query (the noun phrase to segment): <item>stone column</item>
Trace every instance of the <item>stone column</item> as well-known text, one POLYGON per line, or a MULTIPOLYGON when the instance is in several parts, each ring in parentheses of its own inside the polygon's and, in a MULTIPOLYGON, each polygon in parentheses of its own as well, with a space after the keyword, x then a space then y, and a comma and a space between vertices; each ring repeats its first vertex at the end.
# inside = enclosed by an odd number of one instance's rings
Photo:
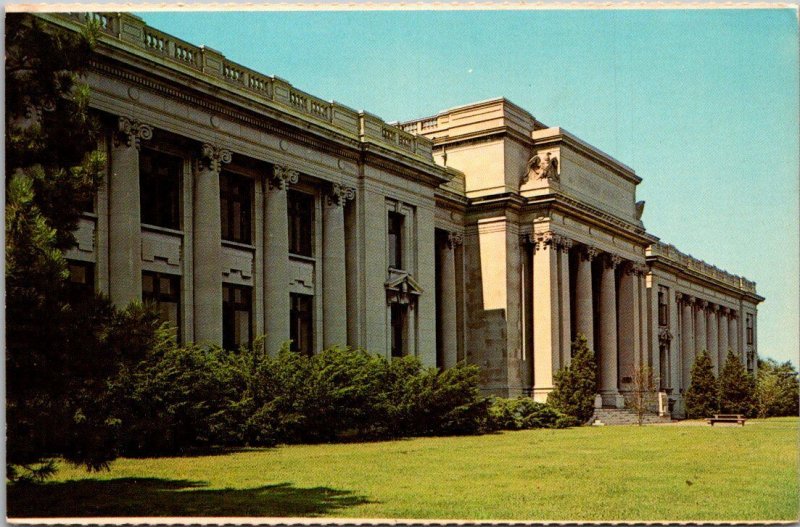
POLYGON ((559 310, 557 250, 557 236, 551 232, 535 234, 533 262, 533 337, 534 380, 533 395, 536 401, 545 402, 547 397, 553 386, 553 375, 558 367, 560 333, 558 316, 559 310))
POLYGON ((718 348, 719 364, 724 364, 724 362, 727 357, 728 347, 729 349, 728 337, 729 325, 728 316, 729 308, 720 305, 718 319, 718 348))
POLYGON ((712 364, 714 368, 714 374, 718 376, 723 364, 719 359, 718 348, 718 338, 717 333, 718 325, 716 313, 717 306, 714 304, 709 304, 707 312, 707 349, 711 358, 712 364))
POLYGON ((739 313, 735 310, 731 310, 730 314, 729 325, 729 344, 735 355, 741 359, 742 359, 742 355, 739 346, 739 336, 738 321, 739 313))
POLYGON ((703 350, 707 348, 706 325, 706 315, 705 311, 708 305, 708 301, 697 299, 695 303, 696 304, 695 319, 695 356, 699 355, 703 350))
POLYGON ((617 350, 617 321, 615 269, 621 262, 621 257, 608 254, 604 259, 600 290, 600 359, 599 363, 600 377, 599 389, 604 405, 621 407, 622 402, 618 392, 617 350))
MULTIPOLYGON (((639 336, 640 342, 639 346, 640 354, 640 362, 648 363, 647 357, 649 348, 648 311, 646 276, 649 270, 646 265, 636 265, 636 272, 639 288, 639 336)), ((660 349, 652 349, 653 358, 650 362, 653 368, 653 373, 654 379, 659 378, 663 375, 660 371, 660 349)), ((657 290, 654 294, 657 294, 657 290)))
POLYGON ((298 172, 276 164, 265 185, 264 267, 266 349, 271 354, 277 353, 284 342, 290 339, 290 299, 289 292, 290 274, 288 254, 288 226, 287 189, 289 185, 297 182, 299 178, 298 172))
POLYGON ((695 337, 692 308, 692 298, 682 293, 678 293, 678 300, 682 305, 681 335, 682 377, 682 381, 680 386, 675 388, 681 388, 685 390, 689 387, 691 376, 691 369, 695 356, 695 337))
POLYGON ((669 352, 669 365, 670 373, 669 386, 672 390, 672 395, 676 397, 681 386, 680 380, 681 378, 681 362, 680 360, 681 346, 678 340, 678 336, 680 332, 678 328, 680 323, 679 318, 678 297, 681 293, 675 293, 673 288, 670 288, 670 323, 669 327, 671 338, 669 352))
POLYGON ((560 330, 561 356, 560 367, 564 367, 570 364, 571 360, 571 314, 570 291, 569 252, 573 244, 572 240, 565 238, 560 238, 558 246, 559 251, 558 258, 558 280, 560 311, 559 310, 560 326, 560 330))
POLYGON ((148 140, 152 138, 153 132, 152 127, 130 118, 119 117, 111 152, 111 171, 108 184, 109 216, 109 293, 111 301, 118 307, 122 308, 134 300, 141 300, 142 277, 141 264, 141 241, 139 152, 141 140, 148 140))
POLYGON ((441 302, 440 311, 441 328, 442 368, 452 368, 457 362, 457 316, 455 248, 461 244, 463 239, 459 233, 448 233, 448 238, 445 246, 440 249, 439 254, 441 274, 440 295, 441 302))
POLYGON ((594 324, 592 278, 592 261, 598 254, 598 250, 590 246, 583 246, 579 252, 578 264, 576 276, 576 303, 575 307, 576 311, 576 333, 583 334, 586 338, 589 349, 595 351, 594 338, 594 324))
POLYGON ((639 343, 638 326, 638 311, 637 306, 638 296, 638 282, 632 262, 626 262, 622 269, 618 293, 619 299, 617 304, 618 346, 618 369, 620 387, 625 390, 631 389, 636 367, 639 359, 638 354, 639 343))
POLYGON ((196 165, 193 202, 193 261, 194 341, 218 345, 222 345, 223 330, 221 252, 220 189, 219 177, 222 163, 229 163, 232 157, 231 152, 210 144, 203 144, 196 165))
POLYGON ((347 345, 347 314, 345 233, 344 210, 347 201, 355 198, 355 188, 347 187, 334 183, 323 207, 322 260, 322 275, 323 289, 322 293, 323 307, 323 344, 325 348, 336 345, 343 346, 347 345))

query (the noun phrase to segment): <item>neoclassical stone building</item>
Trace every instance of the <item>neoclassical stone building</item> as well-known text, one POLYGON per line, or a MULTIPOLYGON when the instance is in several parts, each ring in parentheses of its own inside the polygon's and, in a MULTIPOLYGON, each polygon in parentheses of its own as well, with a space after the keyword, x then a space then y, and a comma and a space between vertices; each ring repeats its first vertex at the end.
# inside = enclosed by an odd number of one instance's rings
POLYGON ((540 401, 550 392, 554 373, 570 361, 570 341, 583 333, 598 356, 603 405, 619 406, 639 363, 651 364, 677 415, 695 354, 707 348, 718 368, 730 347, 753 371, 756 366, 756 307, 761 300, 754 283, 688 256, 646 232, 641 219, 645 203, 636 201, 637 176, 632 169, 562 129, 544 125, 525 110, 502 98, 454 108, 425 119, 396 124, 302 92, 281 78, 263 75, 230 61, 213 49, 193 45, 151 27, 129 13, 38 14, 53 24, 76 30, 92 17, 103 31, 90 68, 91 105, 104 125, 108 167, 104 185, 79 225, 77 246, 68 253, 74 286, 107 294, 119 306, 139 298, 156 303, 164 319, 172 322, 179 339, 235 347, 263 334, 271 351, 290 339, 292 350, 310 354, 332 345, 351 345, 389 356, 416 355, 426 364, 448 367, 462 360, 481 366, 485 391, 502 395, 531 394, 540 401))

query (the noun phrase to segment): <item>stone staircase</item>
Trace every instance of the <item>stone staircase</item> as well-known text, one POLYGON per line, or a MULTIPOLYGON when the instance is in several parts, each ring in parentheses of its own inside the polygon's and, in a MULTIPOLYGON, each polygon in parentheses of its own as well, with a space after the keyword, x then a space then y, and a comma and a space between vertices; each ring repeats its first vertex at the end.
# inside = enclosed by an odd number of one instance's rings
MULTIPOLYGON (((593 418, 589 421, 593 426, 638 424, 638 417, 635 411, 625 408, 595 408, 593 418)), ((669 416, 660 416, 655 413, 648 412, 644 414, 642 424, 662 424, 672 422, 669 416)))

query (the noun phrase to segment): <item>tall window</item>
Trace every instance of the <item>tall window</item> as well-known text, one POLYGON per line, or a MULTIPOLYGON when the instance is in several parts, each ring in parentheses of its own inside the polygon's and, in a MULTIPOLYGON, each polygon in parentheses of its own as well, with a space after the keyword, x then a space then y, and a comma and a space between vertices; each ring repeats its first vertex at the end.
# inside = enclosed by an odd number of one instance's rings
POLYGON ((291 309, 290 310, 290 326, 291 350, 311 356, 313 350, 313 337, 312 324, 313 318, 312 314, 313 300, 312 296, 292 293, 290 296, 291 309))
POLYGON ((175 333, 179 338, 180 316, 180 277, 166 274, 144 271, 142 274, 142 295, 144 301, 155 304, 160 315, 161 320, 170 323, 175 329, 175 333))
POLYGON ((391 317, 391 353, 392 357, 402 357, 407 353, 405 339, 406 328, 407 306, 399 303, 392 303, 390 315, 391 317))
POLYGON ((668 289, 663 287, 659 287, 658 294, 658 321, 659 325, 664 326, 669 325, 669 314, 668 293, 668 289))
POLYGON ((753 314, 746 314, 746 341, 747 345, 754 345, 754 339, 753 314))
POLYGON ((289 190, 287 195, 288 203, 289 241, 289 251, 293 254, 310 257, 313 256, 314 224, 314 196, 310 194, 293 190, 289 190))
POLYGON ((241 345, 249 345, 252 337, 252 287, 223 284, 223 348, 230 350, 238 349, 241 345))
POLYGON ((141 222, 152 225, 174 229, 180 229, 180 183, 183 160, 178 157, 150 150, 143 149, 140 156, 140 194, 141 222))
POLYGON ((252 181, 248 178, 227 172, 222 172, 220 176, 220 199, 221 219, 222 239, 242 243, 251 244, 252 181))
POLYGON ((402 249, 403 235, 402 237, 404 215, 394 212, 388 212, 388 231, 389 253, 389 267, 397 269, 403 269, 403 260, 402 249))
POLYGON ((94 263, 75 261, 68 261, 68 269, 70 275, 68 285, 68 299, 73 303, 85 301, 94 295, 94 263))

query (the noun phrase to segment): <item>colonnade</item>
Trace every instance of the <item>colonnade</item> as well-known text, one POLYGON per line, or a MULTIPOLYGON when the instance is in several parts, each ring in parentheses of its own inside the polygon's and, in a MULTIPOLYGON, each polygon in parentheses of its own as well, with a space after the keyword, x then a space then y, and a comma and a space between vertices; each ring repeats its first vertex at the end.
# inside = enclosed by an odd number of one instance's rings
POLYGON ((719 374, 730 348, 741 359, 739 320, 740 316, 737 310, 709 302, 706 300, 678 292, 676 298, 681 315, 679 320, 680 324, 680 355, 682 359, 682 380, 681 385, 683 389, 688 388, 691 377, 691 368, 698 354, 705 350, 709 352, 715 375, 719 374))
MULTIPOLYGON (((181 265, 185 284, 181 294, 190 294, 193 335, 187 335, 186 340, 221 344, 223 331, 220 196, 219 176, 223 165, 232 162, 232 152, 220 145, 202 143, 194 158, 192 181, 181 188, 192 188, 192 208, 191 225, 184 225, 181 230, 192 235, 181 237, 183 245, 191 237, 192 266, 181 265)), ((121 116, 114 134, 108 182, 109 208, 109 296, 116 305, 125 305, 132 300, 142 299, 142 278, 139 152, 142 142, 153 138, 153 127, 121 116)), ((299 181, 299 171, 280 165, 264 166, 268 172, 263 179, 263 226, 254 225, 254 233, 263 233, 262 259, 254 265, 259 273, 252 285, 263 288, 263 326, 268 350, 277 350, 290 334, 290 273, 287 190, 299 181)), ((346 287, 347 283, 344 206, 355 197, 355 188, 329 182, 324 188, 322 208, 322 256, 315 261, 322 266, 322 283, 315 293, 322 296, 323 332, 317 346, 347 345, 346 287)))
POLYGON ((533 397, 544 401, 553 387, 553 377, 557 370, 570 363, 573 335, 583 334, 598 358, 599 376, 599 389, 604 405, 620 407, 623 403, 621 394, 632 381, 635 369, 645 359, 647 347, 647 308, 645 276, 647 269, 644 264, 626 260, 616 254, 601 251, 596 247, 577 243, 566 237, 550 231, 532 234, 526 239, 532 248, 532 280, 533 382, 533 397), (576 256, 574 296, 571 290, 570 253, 576 256), (574 317, 574 331, 570 324, 574 317), (599 272, 598 280, 592 277, 599 272))

